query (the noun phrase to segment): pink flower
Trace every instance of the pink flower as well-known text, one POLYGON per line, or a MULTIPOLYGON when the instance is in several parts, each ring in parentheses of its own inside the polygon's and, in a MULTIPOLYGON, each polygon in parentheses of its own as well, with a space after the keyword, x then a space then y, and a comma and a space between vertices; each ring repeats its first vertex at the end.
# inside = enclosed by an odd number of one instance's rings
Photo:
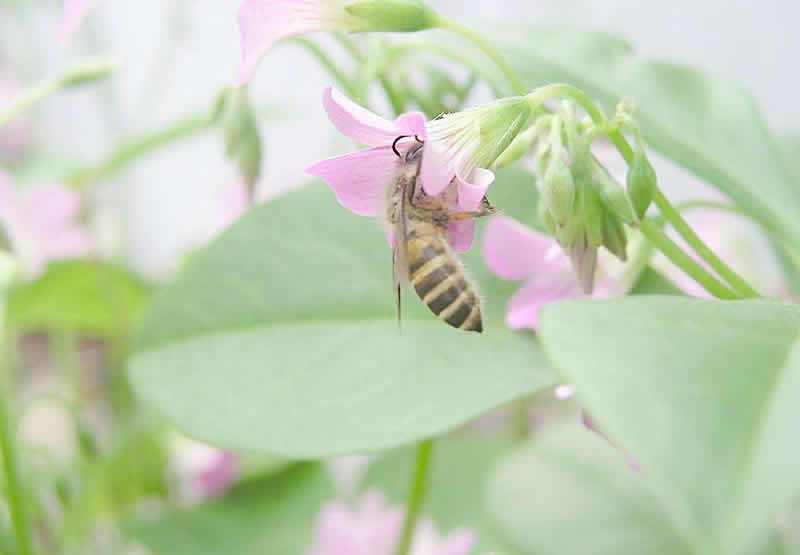
POLYGON ((241 216, 245 213, 250 204, 250 190, 245 182, 237 180, 226 185, 218 192, 216 200, 217 212, 212 232, 214 237, 226 229, 241 216))
POLYGON ((93 0, 64 0, 64 5, 62 17, 58 25, 57 34, 58 39, 62 41, 68 41, 94 6, 93 0))
POLYGON ((0 169, 0 225, 7 236, 12 248, 21 260, 25 274, 30 278, 38 276, 49 261, 89 255, 92 243, 87 227, 75 221, 80 213, 80 198, 77 192, 58 186, 43 186, 19 193, 14 189, 10 177, 0 169))
MULTIPOLYGON (((400 537, 404 516, 404 509, 389 505, 382 493, 376 490, 371 490, 362 495, 356 506, 352 508, 341 501, 333 501, 323 507, 317 524, 313 546, 308 555, 392 555, 400 537)), ((464 529, 457 530, 443 536, 438 532, 433 522, 427 519, 418 522, 410 551, 411 555, 467 555, 475 542, 475 537, 471 531, 464 529)))
POLYGON ((181 496, 184 502, 192 505, 220 495, 224 493, 236 482, 240 474, 240 467, 238 457, 232 452, 223 450, 195 441, 181 437, 174 442, 173 447, 176 451, 175 460, 175 470, 178 476, 181 496))
MULTIPOLYGON (((421 182, 426 193, 433 196, 441 193, 453 182, 458 195, 454 210, 468 211, 477 209, 495 174, 487 169, 470 167, 471 161, 466 157, 445 160, 440 167, 429 168, 430 178, 425 177, 427 157, 440 160, 439 152, 448 152, 452 150, 445 140, 428 139, 428 127, 437 122, 426 124, 424 114, 410 111, 391 122, 354 103, 339 92, 329 87, 324 94, 323 103, 330 119, 340 132, 359 142, 372 147, 349 154, 324 160, 308 169, 307 173, 321 178, 329 184, 342 205, 358 215, 369 216, 381 216, 387 187, 396 173, 401 162, 391 147, 397 137, 406 135, 412 142, 415 136, 424 142, 421 182)), ((449 230, 451 244, 456 251, 465 252, 471 247, 474 229, 474 221, 451 222, 449 230)))
MULTIPOLYGON (((490 270, 503 279, 513 281, 525 281, 525 283, 510 299, 506 315, 506 324, 513 329, 530 328, 535 329, 538 325, 538 314, 542 306, 556 301, 586 296, 572 268, 568 257, 553 238, 526 227, 513 219, 503 216, 495 216, 490 220, 485 234, 483 248, 484 258, 490 270)), ((595 282, 593 297, 610 297, 624 294, 626 287, 622 280, 617 280, 611 271, 604 272, 602 267, 595 282)), ((612 261, 603 259, 605 266, 613 267, 612 261)))
POLYGON ((243 0, 238 16, 242 43, 242 62, 237 70, 234 82, 236 86, 244 84, 251 76, 260 59, 275 42, 290 37, 320 31, 391 31, 410 32, 434 27, 438 21, 435 13, 419 0, 393 0, 389 2, 382 0, 243 0))
MULTIPOLYGON (((686 220, 702 240, 726 263, 759 291, 770 296, 785 298, 790 287, 783 277, 772 250, 764 238, 763 233, 742 216, 711 209, 698 209, 686 213, 686 220)), ((704 288, 668 261, 663 255, 659 254, 653 258, 653 266, 688 295, 706 298, 712 297, 704 288)), ((688 246, 684 247, 698 262, 707 267, 688 246)), ((686 243, 671 230, 670 235, 683 245, 686 243)))
MULTIPOLYGON (((30 120, 26 114, 21 114, 9 122, 4 128, 0 129, 0 162, 13 163, 20 159, 29 145, 31 137, 30 120)), ((19 84, 11 77, 5 74, 0 74, 0 107, 8 104, 20 90, 19 84)))

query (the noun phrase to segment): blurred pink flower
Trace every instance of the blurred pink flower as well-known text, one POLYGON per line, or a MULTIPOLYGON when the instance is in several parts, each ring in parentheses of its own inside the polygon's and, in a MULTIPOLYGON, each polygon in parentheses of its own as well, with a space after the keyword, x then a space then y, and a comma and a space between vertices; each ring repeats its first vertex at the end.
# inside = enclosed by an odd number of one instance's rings
MULTIPOLYGON (((24 113, 16 117, 0 130, 0 163, 14 163, 23 155, 30 143, 31 137, 31 127, 29 117, 24 113)), ((10 76, 6 74, 0 74, 0 106, 5 106, 12 100, 21 89, 20 85, 10 76)))
POLYGON ((95 0, 64 0, 63 12, 57 28, 57 36, 59 40, 66 41, 70 39, 72 35, 78 28, 91 9, 94 8, 95 0))
POLYGON ((89 255, 92 243, 87 227, 77 222, 81 208, 80 195, 74 191, 58 186, 42 186, 22 192, 17 192, 14 188, 10 176, 0 170, 0 225, 7 236, 12 248, 21 260, 24 272, 29 279, 39 275, 49 261, 89 255))
POLYGON ((217 212, 215 224, 211 234, 215 236, 226 229, 241 216, 245 213, 250 204, 250 190, 245 182, 237 180, 226 185, 218 191, 216 201, 217 212))
MULTIPOLYGON (((314 543, 308 555, 393 555, 396 545, 400 538, 404 516, 404 510, 397 506, 389 505, 382 493, 376 490, 370 490, 361 496, 355 509, 340 501, 332 501, 323 507, 317 524, 314 543)), ((422 519, 417 525, 410 552, 413 555, 467 555, 475 543, 474 533, 465 529, 459 529, 444 536, 439 533, 434 523, 427 519, 422 519)))
MULTIPOLYGON (((698 209, 687 212, 685 216, 688 223, 712 251, 760 292, 769 296, 786 298, 790 289, 780 270, 779 265, 761 231, 743 216, 712 209, 698 209)), ((688 295, 704 298, 712 297, 705 289, 659 254, 653 260, 652 265, 674 284, 688 295)), ((708 268, 687 245, 686 249, 693 258, 708 268)), ((685 242, 671 229, 669 234, 684 246, 685 242)))
MULTIPOLYGON (((538 314, 542 306, 556 301, 586 296, 571 265, 568 257, 552 237, 535 231, 508 217, 495 215, 489 222, 484 238, 483 251, 485 260, 490 270, 504 280, 526 282, 510 299, 506 315, 506 324, 513 329, 530 328, 535 329, 538 325, 538 314)), ((597 298, 618 296, 626 292, 628 286, 602 266, 611 266, 610 260, 602 259, 592 296, 597 298)))
POLYGON ((281 39, 317 31, 334 30, 351 30, 353 21, 344 8, 349 0, 244 0, 240 8, 238 18, 241 36, 242 50, 242 62, 237 70, 234 85, 239 86, 248 81, 260 59, 274 43, 281 39))
POLYGON ((183 501, 189 504, 195 504, 220 495, 224 493, 238 480, 240 473, 240 466, 238 458, 234 453, 216 448, 212 446, 181 437, 174 445, 176 451, 175 460, 175 468, 179 481, 181 497, 183 501))
MULTIPOLYGON (((330 119, 339 131, 357 141, 371 147, 353 153, 324 160, 308 169, 307 173, 321 178, 330 185, 341 204, 358 215, 371 216, 381 216, 385 200, 386 188, 396 173, 401 162, 391 148, 396 138, 401 136, 416 137, 425 142, 423 156, 423 172, 427 155, 438 156, 438 152, 450 150, 448 145, 435 145, 435 140, 426 140, 427 136, 425 117, 421 112, 409 112, 392 121, 387 120, 356 104, 330 86, 324 93, 323 103, 330 119)), ((463 157, 456 160, 448 160, 444 167, 438 169, 436 177, 429 180, 422 179, 422 185, 426 193, 433 196, 442 193, 451 183, 455 183, 457 199, 453 210, 467 211, 477 209, 486 191, 495 177, 492 171, 481 168, 475 168, 466 173, 466 178, 461 177, 470 161, 463 157)), ((474 231, 474 221, 451 222, 449 229, 450 243, 457 252, 465 252, 471 247, 474 231)))

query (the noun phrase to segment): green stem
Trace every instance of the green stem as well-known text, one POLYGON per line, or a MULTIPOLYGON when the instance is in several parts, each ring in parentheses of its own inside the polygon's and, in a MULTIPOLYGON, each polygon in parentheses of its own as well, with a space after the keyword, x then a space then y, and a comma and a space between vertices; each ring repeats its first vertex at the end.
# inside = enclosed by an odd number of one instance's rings
POLYGON ((55 92, 60 88, 60 80, 57 78, 50 78, 42 81, 34 85, 15 98, 8 107, 0 111, 0 130, 10 122, 22 113, 46 97, 55 92))
POLYGON ((695 251, 701 259, 707 263, 717 274, 725 280, 744 298, 756 298, 760 296, 747 282, 717 256, 695 233, 680 213, 669 201, 658 187, 654 192, 653 201, 667 220, 673 227, 695 251))
POLYGON ((349 96, 354 96, 356 92, 354 85, 349 77, 344 74, 336 65, 330 57, 315 43, 305 38, 296 38, 291 41, 306 49, 335 80, 340 86, 344 88, 349 96))
POLYGON ((408 555, 412 543, 416 525, 428 488, 430 464, 433 446, 433 439, 422 441, 417 450, 415 472, 409 496, 407 511, 399 544, 395 552, 396 555, 408 555))
MULTIPOLYGON (((17 463, 17 456, 15 436, 15 427, 12 421, 10 408, 11 402, 11 391, 8 385, 10 383, 11 369, 7 350, 11 348, 7 343, 7 337, 5 331, 5 319, 6 309, 5 302, 8 283, 6 277, 11 278, 14 274, 10 273, 6 276, 0 276, 0 457, 2 464, 8 507, 16 539, 18 555, 31 555, 33 551, 30 531, 25 509, 23 489, 17 463)), ((0 269, 4 274, 6 269, 0 269)))
POLYGON ((9 106, 4 109, 0 109, 0 130, 19 115, 51 94, 61 89, 82 84, 105 77, 111 73, 116 67, 116 63, 113 59, 105 57, 89 57, 79 61, 66 69, 56 76, 44 79, 24 91, 13 100, 9 106))
POLYGON ((506 96, 506 89, 496 76, 487 70, 466 53, 450 47, 445 44, 425 39, 415 39, 397 45, 391 50, 387 59, 387 63, 392 63, 408 55, 422 51, 429 52, 464 65, 489 85, 496 97, 506 96))
POLYGON ((516 95, 524 95, 527 89, 514 70, 504 57, 493 45, 472 29, 455 21, 440 18, 438 25, 439 27, 453 32, 467 39, 473 43, 491 59, 503 73, 514 91, 516 95))
POLYGON ((146 134, 124 143, 114 152, 99 164, 71 172, 64 178, 64 182, 78 189, 85 189, 100 181, 117 173, 141 156, 167 144, 189 137, 212 126, 215 121, 214 115, 206 113, 202 115, 193 115, 175 122, 165 128, 146 134))
POLYGON ((741 298, 741 296, 719 281, 680 248, 673 240, 669 238, 659 226, 648 219, 640 221, 639 228, 641 233, 666 255, 668 259, 703 287, 711 294, 720 299, 732 300, 741 298))

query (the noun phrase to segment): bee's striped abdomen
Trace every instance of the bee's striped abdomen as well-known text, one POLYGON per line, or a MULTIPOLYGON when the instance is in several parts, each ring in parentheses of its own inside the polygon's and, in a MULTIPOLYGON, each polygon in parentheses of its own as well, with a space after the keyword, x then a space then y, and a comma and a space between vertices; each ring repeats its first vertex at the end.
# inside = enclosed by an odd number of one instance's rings
POLYGON ((463 267, 457 257, 449 248, 443 235, 434 225, 427 223, 420 223, 409 228, 407 245, 409 272, 409 280, 414 287, 418 295, 434 314, 451 326, 469 331, 482 332, 482 319, 480 301, 472 283, 466 278, 463 267))

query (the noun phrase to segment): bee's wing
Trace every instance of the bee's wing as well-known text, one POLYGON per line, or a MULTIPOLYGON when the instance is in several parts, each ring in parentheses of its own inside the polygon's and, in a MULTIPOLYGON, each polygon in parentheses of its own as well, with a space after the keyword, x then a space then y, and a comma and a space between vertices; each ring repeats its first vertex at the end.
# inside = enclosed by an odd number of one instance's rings
POLYGON ((393 232, 393 270, 394 286, 396 293, 396 305, 397 311, 398 327, 401 327, 401 292, 402 286, 408 279, 407 226, 407 216, 406 212, 407 194, 407 183, 405 179, 400 179, 398 185, 399 201, 399 206, 396 214, 393 232))

